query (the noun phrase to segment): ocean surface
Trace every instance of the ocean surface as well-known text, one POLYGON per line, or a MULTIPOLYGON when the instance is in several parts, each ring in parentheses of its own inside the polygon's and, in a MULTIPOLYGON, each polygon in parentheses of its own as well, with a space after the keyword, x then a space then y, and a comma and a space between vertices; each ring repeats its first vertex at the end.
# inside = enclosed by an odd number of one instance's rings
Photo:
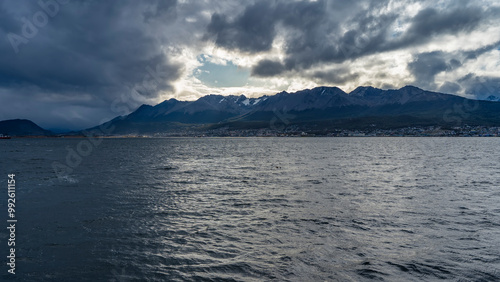
POLYGON ((0 168, 3 186, 0 197, 4 226, 0 235, 3 261, 1 279, 24 281, 361 281, 370 280, 393 281, 425 281, 443 279, 455 281, 500 281, 500 138, 210 138, 114 139, 94 140, 62 139, 22 139, 0 140, 0 168), (7 274, 7 177, 8 173, 16 173, 16 275, 7 274))

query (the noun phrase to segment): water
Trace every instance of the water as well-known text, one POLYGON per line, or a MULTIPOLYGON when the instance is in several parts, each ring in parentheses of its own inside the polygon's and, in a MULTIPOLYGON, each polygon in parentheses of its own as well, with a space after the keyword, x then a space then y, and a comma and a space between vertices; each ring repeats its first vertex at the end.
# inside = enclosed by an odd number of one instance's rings
MULTIPOLYGON (((53 162, 65 163, 68 149, 84 149, 81 139, 12 139, 1 142, 1 174, 17 173, 17 265, 15 278, 20 281, 274 281, 361 281, 365 280, 420 281, 443 279, 458 281, 491 281, 500 279, 500 157, 499 138, 174 138, 168 139, 106 139, 91 151, 71 173, 57 177, 52 167, 53 162)), ((7 256, 6 229, 2 227, 2 257, 7 256)), ((2 279, 13 279, 3 262, 2 279)), ((6 210, 6 192, 1 194, 1 210, 6 210)))

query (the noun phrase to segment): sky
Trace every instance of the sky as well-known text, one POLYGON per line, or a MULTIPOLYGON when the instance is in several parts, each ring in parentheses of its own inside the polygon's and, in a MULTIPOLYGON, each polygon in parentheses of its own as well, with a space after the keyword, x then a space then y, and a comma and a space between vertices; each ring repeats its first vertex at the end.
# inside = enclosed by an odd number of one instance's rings
POLYGON ((198 0, 124 0, 118 1, 18 0, 0 2, 0 50, 0 120, 19 118, 29 119, 47 129, 84 129, 133 111, 142 104, 154 105, 167 99, 194 100, 208 94, 259 96, 270 95, 283 91, 292 92, 318 86, 337 86, 348 93, 360 85, 388 89, 412 85, 428 90, 454 94, 472 98, 482 98, 492 95, 500 96, 500 0, 442 0, 402 1, 398 0, 354 1, 335 0, 325 1, 264 0, 250 1, 198 0))

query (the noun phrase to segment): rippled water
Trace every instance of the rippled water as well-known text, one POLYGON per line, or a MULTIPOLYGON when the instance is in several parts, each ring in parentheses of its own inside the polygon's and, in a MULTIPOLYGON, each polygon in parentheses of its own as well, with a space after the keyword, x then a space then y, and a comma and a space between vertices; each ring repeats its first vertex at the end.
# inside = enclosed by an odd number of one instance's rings
MULTIPOLYGON (((193 280, 260 281, 264 280, 289 281, 355 281, 372 279, 394 281, 425 281, 437 279, 491 281, 500 279, 500 138, 184 138, 174 139, 105 139, 68 175, 58 178, 51 167, 54 161, 64 163, 68 148, 76 149, 81 139, 12 139, 1 142, 1 174, 16 173, 18 194, 17 263, 16 279, 31 281, 176 281, 193 280)), ((6 193, 1 193, 2 209, 6 210, 6 193)), ((6 244, 2 243, 2 257, 7 255, 6 244)), ((2 278, 9 278, 5 263, 2 278)), ((8 237, 3 227, 2 242, 8 237)))

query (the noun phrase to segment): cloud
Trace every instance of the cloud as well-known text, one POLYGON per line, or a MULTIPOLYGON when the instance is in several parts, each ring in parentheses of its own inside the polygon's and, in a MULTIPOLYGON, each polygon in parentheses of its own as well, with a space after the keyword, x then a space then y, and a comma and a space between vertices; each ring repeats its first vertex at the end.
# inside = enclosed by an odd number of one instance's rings
MULTIPOLYGON (((207 30, 207 38, 213 38, 216 45, 224 48, 246 52, 255 53, 271 50, 273 42, 277 35, 277 26, 283 32, 282 36, 285 41, 284 52, 286 56, 284 65, 287 70, 293 70, 306 69, 320 62, 333 62, 338 63, 351 59, 376 52, 378 47, 383 43, 387 30, 397 17, 393 10, 386 14, 380 14, 384 1, 380 1, 376 4, 371 3, 365 8, 355 13, 351 12, 362 5, 344 3, 346 1, 278 1, 271 5, 269 1, 260 1, 255 4, 247 7, 244 12, 237 16, 232 21, 228 20, 226 15, 214 14, 207 30), (343 18, 352 27, 342 34, 340 24, 343 18)), ((254 67, 254 74, 259 76, 279 74, 282 72, 266 74, 265 70, 271 66, 270 61, 266 59, 254 67)), ((279 69, 279 65, 273 63, 274 70, 279 69)))
POLYGON ((439 92, 451 94, 455 94, 459 93, 462 88, 460 85, 460 84, 454 82, 448 81, 447 80, 444 84, 439 87, 439 92))
POLYGON ((339 69, 326 71, 315 71, 311 76, 311 78, 316 79, 321 83, 319 84, 342 85, 348 82, 352 82, 357 81, 360 76, 358 73, 351 73, 348 69, 343 68, 339 69))
POLYGON ((206 39, 214 37, 216 45, 230 49, 237 49, 241 51, 253 53, 257 52, 266 51, 270 49, 276 33, 274 27, 276 23, 274 17, 275 8, 270 1, 261 1, 249 6, 248 6, 240 16, 233 20, 228 20, 227 16, 222 14, 214 13, 207 28, 207 34, 206 39))
POLYGON ((443 84, 443 85, 439 87, 439 92, 450 94, 455 94, 459 93, 462 88, 459 84, 453 82, 447 81, 443 84))
POLYGON ((161 1, 145 1, 150 3, 149 7, 145 9, 144 14, 144 20, 148 22, 153 20, 170 21, 175 20, 177 16, 177 12, 176 8, 177 2, 176 0, 165 0, 161 1))
MULTIPOLYGON (((36 28, 33 15, 45 10, 34 1, 17 1, 2 4, 0 19, 8 25, 2 25, 3 32, 23 36, 23 25, 33 25, 37 30, 36 34, 25 43, 19 45, 17 54, 8 41, 0 45, 0 87, 7 89, 14 93, 21 93, 36 107, 36 101, 40 105, 58 105, 60 101, 75 107, 82 105, 81 95, 92 95, 90 100, 94 105, 107 104, 109 108, 102 111, 110 112, 110 103, 124 94, 134 93, 135 101, 129 105, 131 109, 165 92, 175 92, 173 83, 179 78, 182 72, 182 66, 172 61, 162 45, 170 44, 166 35, 151 34, 151 26, 170 24, 175 20, 176 1, 150 1, 144 2, 126 1, 118 5, 112 1, 76 1, 63 5, 59 4, 57 12, 49 20, 46 25, 36 28), (23 8, 28 13, 18 14, 23 8), (35 92, 24 92, 29 88, 35 92)), ((73 122, 87 126, 86 118, 79 119, 77 114, 71 119, 67 123, 73 122)))
POLYGON ((274 76, 282 73, 285 69, 285 68, 281 62, 265 59, 260 61, 257 65, 252 68, 252 75, 257 76, 263 77, 274 76))
MULTIPOLYGON (((426 89, 437 90, 448 93, 456 94, 458 93, 479 95, 480 93, 476 91, 472 91, 473 87, 469 84, 477 84, 470 81, 470 74, 462 77, 457 77, 460 72, 455 75, 457 81, 445 81, 440 84, 436 80, 439 75, 447 72, 449 80, 450 75, 458 71, 461 71, 464 66, 467 67, 470 62, 476 61, 481 56, 495 49, 499 42, 481 47, 474 50, 449 52, 437 51, 421 53, 415 54, 413 61, 409 62, 407 66, 414 79, 413 84, 426 89)), ((492 78, 483 78, 483 82, 489 85, 492 78)))
POLYGON ((282 64, 265 57, 252 68, 255 76, 267 77, 283 75, 284 71, 299 71, 330 63, 339 64, 374 54, 423 45, 433 40, 434 37, 446 35, 457 35, 461 33, 470 33, 492 17, 493 13, 489 10, 469 4, 466 0, 458 4, 450 2, 441 7, 424 7, 413 16, 406 16, 404 1, 364 1, 355 3, 347 3, 343 1, 274 1, 260 1, 247 7, 242 13, 229 20, 227 15, 218 13, 213 15, 207 31, 207 38, 212 37, 216 46, 251 53, 257 53, 271 50, 276 39, 281 36, 284 41, 282 53, 284 59, 282 64), (397 34, 395 25, 402 20, 408 27, 397 34), (391 9, 387 8, 391 5, 395 6, 391 9), (401 5, 393 5, 395 2, 401 5), (275 32, 279 29, 280 33, 275 32))
POLYGON ((479 76, 473 73, 469 73, 469 74, 459 79, 458 81, 465 89, 465 94, 471 94, 477 97, 482 98, 486 98, 489 96, 495 96, 500 97, 500 77, 479 76))
MULTIPOLYGON (((435 87, 434 83, 436 74, 444 71, 450 68, 450 65, 446 61, 444 57, 444 53, 439 51, 434 52, 418 54, 413 62, 408 63, 408 68, 415 78, 416 85, 427 89, 431 89, 435 87)), ((455 64, 455 61, 452 62, 455 64)))
POLYGON ((445 34, 455 34, 461 32, 470 32, 479 25, 486 13, 481 7, 462 7, 442 9, 441 11, 431 7, 421 10, 411 21, 411 25, 403 39, 404 45, 417 42, 423 39, 428 40, 433 36, 445 34))
MULTIPOLYGON (((134 10, 140 11, 148 8, 148 5, 134 5, 132 1, 121 7, 111 2, 102 3, 98 1, 84 1, 82 2, 73 2, 61 7, 61 10, 45 28, 30 42, 22 46, 19 54, 15 56, 2 56, 2 65, 0 73, 9 73, 12 81, 18 81, 39 86, 49 90, 67 89, 83 87, 95 88, 108 87, 129 87, 142 83, 147 72, 146 67, 156 69, 157 64, 166 71, 162 73, 169 73, 172 81, 177 79, 176 66, 170 63, 166 53, 160 48, 160 44, 165 43, 167 39, 155 37, 147 32, 148 26, 144 17, 134 10)), ((159 90, 171 90, 172 86, 166 81, 158 86, 159 90)), ((106 93, 112 97, 115 93, 106 93)), ((169 79, 167 74, 163 79, 169 79)))

